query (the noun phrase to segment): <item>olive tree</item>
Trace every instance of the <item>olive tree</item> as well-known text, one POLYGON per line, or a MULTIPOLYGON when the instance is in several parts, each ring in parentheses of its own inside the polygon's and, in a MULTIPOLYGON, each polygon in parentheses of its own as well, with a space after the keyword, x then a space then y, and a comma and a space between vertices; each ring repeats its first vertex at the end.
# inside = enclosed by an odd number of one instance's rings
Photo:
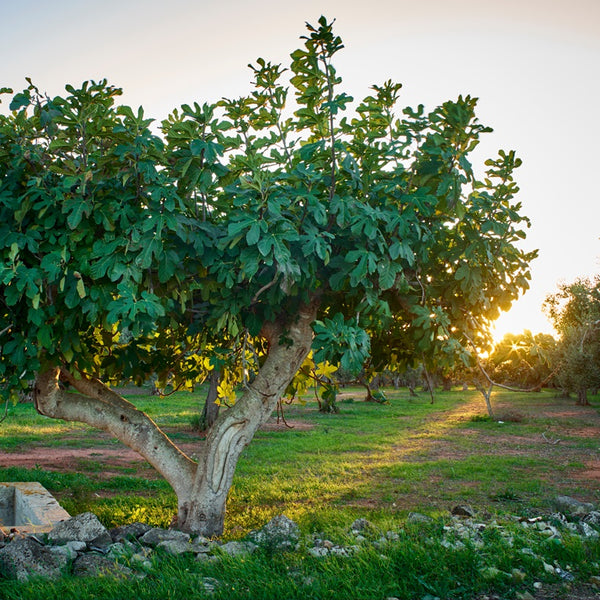
POLYGON ((559 284, 559 291, 546 297, 544 308, 560 337, 554 359, 557 384, 567 392, 577 393, 577 405, 589 405, 588 392, 591 389, 597 390, 600 386, 600 278, 590 279, 581 278, 570 284, 565 283, 559 284))
POLYGON ((424 107, 396 109, 401 86, 390 81, 372 87, 372 94, 356 104, 343 90, 332 60, 344 46, 323 17, 315 27, 309 25, 301 48, 292 53, 289 70, 260 59, 252 67, 255 88, 249 95, 212 104, 185 105, 172 113, 155 134, 143 111, 116 104, 120 91, 103 81, 67 88, 65 97, 47 98, 32 85, 11 98, 9 115, 0 116, 0 378, 5 396, 17 391, 22 382, 35 377, 36 410, 49 417, 85 422, 108 432, 138 452, 166 478, 178 497, 178 527, 211 536, 222 533, 227 495, 240 454, 274 409, 311 349, 316 363, 340 364, 346 371, 360 371, 375 344, 393 339, 395 356, 413 355, 449 360, 467 353, 466 340, 485 337, 487 326, 528 286, 530 254, 518 248, 528 222, 512 199, 516 189, 512 173, 520 163, 512 150, 486 162, 486 171, 477 177, 468 158, 483 132, 491 131, 475 118, 476 99, 466 95, 426 112, 424 107), (217 362, 237 364, 238 380, 224 372, 219 388, 229 401, 199 445, 194 460, 178 449, 148 416, 114 391, 109 384, 126 379, 143 382, 152 374, 184 388, 204 379, 217 362))

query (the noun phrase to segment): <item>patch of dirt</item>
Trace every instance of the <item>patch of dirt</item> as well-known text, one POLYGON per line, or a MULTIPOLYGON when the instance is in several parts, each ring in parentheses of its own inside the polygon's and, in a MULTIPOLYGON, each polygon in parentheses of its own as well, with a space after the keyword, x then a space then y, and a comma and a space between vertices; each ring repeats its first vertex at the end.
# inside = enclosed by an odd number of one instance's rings
POLYGON ((287 430, 306 431, 312 430, 314 428, 314 424, 309 423, 298 420, 292 420, 286 419, 284 423, 280 418, 279 423, 275 418, 265 423, 261 428, 262 431, 283 431, 287 430))

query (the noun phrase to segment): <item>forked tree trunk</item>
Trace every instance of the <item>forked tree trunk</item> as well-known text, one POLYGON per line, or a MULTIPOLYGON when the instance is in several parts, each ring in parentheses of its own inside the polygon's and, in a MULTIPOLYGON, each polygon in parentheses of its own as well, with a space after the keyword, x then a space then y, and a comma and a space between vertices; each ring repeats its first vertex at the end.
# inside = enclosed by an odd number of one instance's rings
POLYGON ((226 501, 238 460, 243 450, 250 442, 258 428, 269 418, 288 385, 308 354, 312 340, 312 324, 316 315, 317 303, 313 303, 300 309, 296 323, 270 323, 263 328, 263 335, 269 343, 269 350, 266 360, 254 380, 233 406, 220 414, 198 451, 198 461, 194 462, 176 447, 150 418, 127 401, 95 379, 77 379, 63 369, 55 368, 40 374, 35 385, 35 402, 39 413, 55 418, 83 422, 108 432, 139 453, 171 484, 178 498, 177 527, 183 530, 208 536, 220 536, 223 530, 226 501), (58 380, 61 373, 79 393, 73 393, 60 389, 58 380))

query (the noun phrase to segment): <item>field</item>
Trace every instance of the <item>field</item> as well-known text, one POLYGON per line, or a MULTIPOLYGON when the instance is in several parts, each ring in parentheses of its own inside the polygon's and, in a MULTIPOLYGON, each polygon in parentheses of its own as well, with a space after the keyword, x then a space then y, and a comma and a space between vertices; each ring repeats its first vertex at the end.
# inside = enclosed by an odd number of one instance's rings
MULTIPOLYGON (((320 414, 312 401, 284 407, 285 423, 274 418, 261 430, 242 456, 229 500, 225 538, 237 540, 281 512, 298 522, 304 534, 325 532, 331 537, 342 534, 356 517, 364 517, 382 528, 401 528, 410 512, 420 512, 442 521, 456 504, 469 504, 485 519, 551 514, 556 495, 567 495, 600 505, 600 402, 594 396, 591 407, 576 407, 573 399, 558 398, 553 390, 531 395, 497 392, 492 401, 501 424, 488 420, 482 396, 474 391, 437 392, 433 405, 427 393, 412 399, 406 390, 387 390, 389 404, 364 403, 361 389, 346 389, 340 397, 338 414, 320 414)), ((72 515, 91 509, 109 527, 137 520, 167 527, 177 507, 169 486, 134 453, 102 433, 83 425, 54 421, 37 415, 31 405, 21 404, 10 408, 8 417, 0 426, 0 481, 40 481, 72 515)), ((136 395, 129 398, 147 413, 191 456, 201 435, 191 427, 204 394, 176 394, 163 399, 136 395)), ((269 560, 274 591, 265 583, 261 591, 229 593, 212 597, 293 598, 295 593, 284 594, 278 580, 286 564, 269 560)), ((20 586, 21 594, 70 597, 68 580, 58 592, 50 592, 50 584, 20 586)), ((365 566, 363 576, 375 578, 360 597, 385 599, 401 592, 383 591, 379 575, 368 575, 365 566)), ((414 586, 415 599, 445 591, 430 585, 423 576, 414 586)), ((89 597, 116 598, 134 593, 104 587, 104 596, 90 582, 89 597)), ((449 598, 472 598, 482 590, 475 577, 473 587, 447 592, 449 598)), ((135 583, 137 597, 150 597, 159 590, 135 583)), ((168 578, 168 569, 191 569, 168 559, 160 577, 168 578)), ((265 566, 256 557, 243 568, 264 572, 265 566)), ((307 598, 337 598, 335 590, 308 594, 307 598)), ((231 577, 242 577, 239 564, 231 564, 231 577)), ((338 578, 350 575, 342 566, 336 566, 338 578)), ((167 584, 161 597, 176 597, 167 584)), ((262 576, 245 574, 258 582, 262 576)), ((507 598, 517 592, 506 589, 507 598)))

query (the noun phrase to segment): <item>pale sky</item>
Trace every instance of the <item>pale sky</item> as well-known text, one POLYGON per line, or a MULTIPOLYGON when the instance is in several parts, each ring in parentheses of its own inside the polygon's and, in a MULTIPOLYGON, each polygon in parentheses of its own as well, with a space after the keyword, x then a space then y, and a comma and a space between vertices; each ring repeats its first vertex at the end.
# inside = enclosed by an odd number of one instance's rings
POLYGON ((146 114, 160 120, 181 103, 212 101, 250 92, 248 63, 259 57, 286 64, 291 51, 300 46, 306 20, 315 24, 321 14, 336 21, 336 31, 346 46, 335 63, 346 92, 358 99, 367 94, 369 86, 390 79, 404 83, 401 106, 423 103, 427 109, 466 93, 479 98, 479 121, 495 129, 481 141, 480 162, 501 148, 515 150, 525 163, 517 173, 523 212, 533 221, 524 248, 539 248, 540 256, 532 265, 531 289, 500 319, 496 332, 552 331, 540 308, 545 296, 556 290, 556 283, 600 272, 600 187, 599 180, 600 108, 600 0, 303 0, 102 0, 0 0, 0 87, 24 88, 26 75, 50 95, 62 94, 65 84, 79 85, 84 80, 107 78, 111 84, 124 88, 123 103, 144 107, 146 114))

